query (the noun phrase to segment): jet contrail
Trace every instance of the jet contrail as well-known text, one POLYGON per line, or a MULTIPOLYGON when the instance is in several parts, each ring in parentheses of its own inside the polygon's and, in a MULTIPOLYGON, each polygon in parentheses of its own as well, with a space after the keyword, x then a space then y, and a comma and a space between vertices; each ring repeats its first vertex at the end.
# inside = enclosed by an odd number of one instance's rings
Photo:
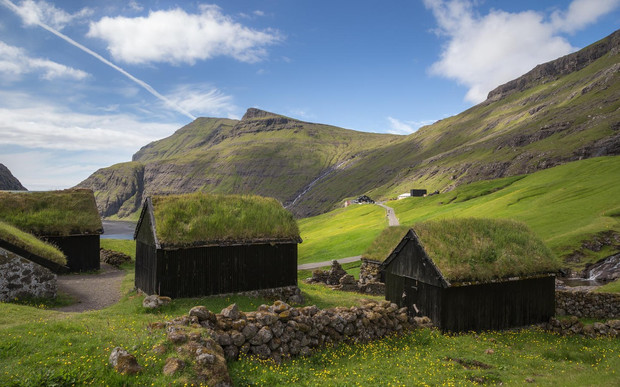
MULTIPOLYGON (((76 47, 87 53, 116 70, 128 78, 142 87, 154 96, 165 103, 173 109, 195 121, 195 116, 161 94, 148 84, 132 75, 120 67, 111 62, 100 55, 51 27, 38 20, 35 23, 39 26, 76 47)), ((1 0, 3 4, 21 17, 18 7, 9 0, 1 0)))

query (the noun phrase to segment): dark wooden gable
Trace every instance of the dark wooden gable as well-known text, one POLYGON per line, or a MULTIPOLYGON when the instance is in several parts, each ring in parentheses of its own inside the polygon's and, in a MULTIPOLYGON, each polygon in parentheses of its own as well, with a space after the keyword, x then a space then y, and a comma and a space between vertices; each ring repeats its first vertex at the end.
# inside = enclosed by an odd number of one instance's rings
POLYGON ((145 200, 141 213, 141 214, 134 233, 134 239, 147 245, 156 247, 158 250, 160 246, 155 229, 155 224, 152 201, 150 197, 145 200))
POLYGON ((398 245, 383 263, 381 266, 381 270, 391 274, 417 280, 430 285, 446 288, 450 284, 445 280, 440 271, 426 253, 418 237, 413 230, 409 230, 398 245))

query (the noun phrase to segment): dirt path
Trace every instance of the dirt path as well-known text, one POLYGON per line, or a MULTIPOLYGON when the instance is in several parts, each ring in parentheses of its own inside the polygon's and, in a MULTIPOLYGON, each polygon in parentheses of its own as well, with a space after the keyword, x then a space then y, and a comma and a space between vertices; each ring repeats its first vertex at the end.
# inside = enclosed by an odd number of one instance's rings
POLYGON ((386 215, 388 219, 388 225, 391 226, 399 226, 400 224, 398 219, 395 215, 393 208, 387 206, 382 203, 375 203, 385 209, 386 209, 386 215))
POLYGON ((75 304, 55 309, 55 310, 65 312, 82 312, 92 310, 98 310, 114 304, 120 300, 121 294, 120 290, 121 282, 125 272, 110 265, 101 263, 101 271, 96 274, 71 274, 58 276, 58 291, 69 295, 78 300, 75 304))

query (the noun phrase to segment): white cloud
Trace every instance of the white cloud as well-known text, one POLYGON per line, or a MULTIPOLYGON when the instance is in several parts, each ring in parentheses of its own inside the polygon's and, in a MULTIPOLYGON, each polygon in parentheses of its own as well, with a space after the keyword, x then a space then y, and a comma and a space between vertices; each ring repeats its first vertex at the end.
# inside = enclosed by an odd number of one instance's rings
POLYGON ((574 0, 565 11, 557 11, 552 14, 551 19, 553 27, 556 31, 570 32, 574 32, 584 27, 597 21, 598 18, 616 8, 620 5, 620 0, 574 0))
POLYGON ((61 30, 67 25, 75 20, 81 20, 93 14, 92 10, 85 8, 73 14, 67 13, 66 11, 56 8, 53 4, 43 1, 24 0, 17 6, 15 6, 17 12, 22 18, 25 24, 30 25, 36 25, 42 23, 48 25, 57 30, 61 30))
POLYGON ((22 75, 30 73, 40 73, 41 78, 48 80, 59 78, 70 78, 80 80, 86 78, 89 74, 81 70, 66 66, 47 59, 29 57, 26 52, 21 48, 12 46, 0 41, 0 75, 5 75, 8 80, 11 80, 22 75))
POLYGON ((407 135, 415 132, 423 126, 429 125, 436 121, 432 120, 416 121, 401 121, 395 118, 391 117, 387 117, 390 127, 387 132, 392 134, 407 135))
POLYGON ((186 85, 178 86, 168 97, 171 101, 185 110, 197 116, 217 116, 234 114, 239 108, 234 105, 232 96, 226 94, 216 88, 203 84, 186 85))
POLYGON ((538 12, 530 11, 511 13, 500 10, 492 10, 487 14, 482 16, 475 12, 474 2, 467 0, 424 0, 425 5, 433 12, 438 24, 438 34, 448 37, 448 42, 443 48, 440 60, 433 64, 430 69, 431 73, 455 80, 469 88, 465 100, 475 103, 484 101, 489 91, 500 85, 526 73, 538 64, 546 62, 567 54, 575 50, 566 39, 557 34, 569 28, 575 30, 593 22, 601 15, 618 6, 619 0, 574 0, 566 12, 557 11, 551 16, 552 22, 546 21, 546 15, 538 12))
POLYGON ((278 42, 282 39, 279 33, 273 30, 258 31, 244 26, 236 22, 232 18, 221 13, 220 8, 214 5, 201 5, 199 14, 189 14, 181 8, 162 11, 151 11, 147 17, 128 18, 123 16, 103 18, 97 22, 92 22, 87 36, 105 40, 111 54, 116 60, 132 64, 143 64, 157 62, 165 62, 175 64, 187 63, 192 64, 199 60, 204 60, 219 56, 229 56, 244 62, 256 62, 264 58, 267 53, 265 47, 278 42))
POLYGON ((167 135, 179 127, 175 124, 163 124, 151 122, 143 122, 130 115, 116 114, 105 114, 99 115, 76 113, 56 105, 34 100, 31 96, 8 92, 0 92, 0 100, 12 102, 0 107, 0 145, 24 147, 22 148, 79 151, 85 150, 96 151, 104 151, 122 149, 134 151, 149 142, 167 135))

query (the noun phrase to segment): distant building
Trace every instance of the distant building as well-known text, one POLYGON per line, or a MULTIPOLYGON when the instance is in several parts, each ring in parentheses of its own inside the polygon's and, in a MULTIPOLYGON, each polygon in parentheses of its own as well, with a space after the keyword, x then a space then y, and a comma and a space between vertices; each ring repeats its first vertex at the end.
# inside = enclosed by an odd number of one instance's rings
POLYGON ((410 194, 411 197, 422 197, 427 195, 427 190, 425 189, 411 189, 410 194))
POLYGON ((412 196, 411 195, 410 193, 403 193, 398 196, 398 200, 401 200, 412 196))
POLYGON ((301 241, 296 223, 292 216, 277 200, 252 196, 229 196, 197 193, 186 195, 152 196, 145 201, 135 233, 136 245, 136 267, 135 286, 148 294, 156 294, 172 297, 193 297, 292 286, 297 285, 297 246, 301 241), (166 226, 167 222, 175 222, 172 227, 166 226), (170 210, 175 214, 169 218, 170 210))
POLYGON ((17 191, 0 191, 0 219, 16 227, 56 246, 65 254, 70 271, 74 272, 96 270, 100 269, 100 236, 103 232, 102 222, 98 212, 93 192, 88 189, 70 189, 66 190, 39 192, 17 191))

